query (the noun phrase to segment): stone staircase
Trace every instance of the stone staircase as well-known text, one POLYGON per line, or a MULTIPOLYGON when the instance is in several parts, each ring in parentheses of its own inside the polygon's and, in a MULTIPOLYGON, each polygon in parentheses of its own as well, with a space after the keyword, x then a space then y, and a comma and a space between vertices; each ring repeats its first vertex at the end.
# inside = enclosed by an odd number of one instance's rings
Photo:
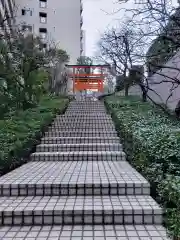
POLYGON ((106 112, 102 103, 97 101, 75 101, 70 104, 64 116, 57 116, 52 125, 41 140, 41 144, 37 146, 36 152, 32 154, 28 163, 5 175, 0 178, 0 239, 9 240, 81 240, 167 240, 166 232, 162 225, 162 210, 158 205, 150 196, 150 185, 136 170, 132 168, 126 160, 125 154, 117 136, 116 131, 110 116, 106 112))

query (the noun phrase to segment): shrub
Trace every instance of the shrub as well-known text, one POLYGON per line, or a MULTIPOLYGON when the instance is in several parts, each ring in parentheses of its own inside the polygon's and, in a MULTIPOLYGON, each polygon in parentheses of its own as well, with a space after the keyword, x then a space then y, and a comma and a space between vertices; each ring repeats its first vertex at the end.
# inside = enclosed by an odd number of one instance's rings
MULTIPOLYGON (((43 49, 43 43, 39 37, 34 36, 31 34, 25 34, 20 30, 17 29, 16 34, 12 36, 6 36, 7 42, 0 38, 0 103, 1 101, 0 110, 0 119, 4 118, 8 114, 12 111, 19 110, 25 110, 29 108, 35 107, 38 103, 43 94, 49 90, 54 93, 53 87, 58 74, 60 70, 59 69, 60 65, 62 67, 65 62, 68 61, 69 57, 66 52, 51 45, 46 49, 43 49)), ((67 83, 65 80, 62 84, 64 90, 63 93, 65 93, 65 87, 67 83)))
POLYGON ((55 97, 44 96, 40 101, 37 107, 28 109, 29 110, 15 112, 10 116, 7 117, 7 119, 0 120, 0 168, 1 174, 13 168, 17 165, 20 165, 24 159, 28 156, 33 147, 38 143, 38 139, 41 137, 44 130, 51 122, 57 113, 62 113, 65 109, 68 103, 68 99, 55 97))
POLYGON ((163 205, 166 210, 166 222, 170 231, 172 232, 174 236, 180 236, 180 210, 180 133, 180 123, 176 120, 174 120, 165 115, 161 110, 149 103, 142 102, 139 98, 134 96, 126 98, 127 97, 119 97, 114 96, 105 98, 105 102, 107 107, 111 113, 116 125, 118 131, 124 144, 125 151, 129 160, 134 167, 144 175, 144 177, 150 181, 152 188, 152 195, 163 205))

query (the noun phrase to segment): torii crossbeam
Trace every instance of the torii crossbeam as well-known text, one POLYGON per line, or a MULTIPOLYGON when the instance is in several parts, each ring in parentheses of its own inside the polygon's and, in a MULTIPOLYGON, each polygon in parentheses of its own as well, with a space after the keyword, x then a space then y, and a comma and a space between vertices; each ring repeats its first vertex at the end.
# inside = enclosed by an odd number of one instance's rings
POLYGON ((104 88, 104 82, 106 75, 107 74, 103 74, 103 69, 106 69, 110 67, 109 65, 67 65, 65 66, 72 69, 72 70, 69 76, 73 81, 73 92, 86 90, 90 90, 94 91, 95 90, 99 92, 103 92, 104 88), (99 71, 99 73, 94 73, 94 69, 98 69, 99 71))

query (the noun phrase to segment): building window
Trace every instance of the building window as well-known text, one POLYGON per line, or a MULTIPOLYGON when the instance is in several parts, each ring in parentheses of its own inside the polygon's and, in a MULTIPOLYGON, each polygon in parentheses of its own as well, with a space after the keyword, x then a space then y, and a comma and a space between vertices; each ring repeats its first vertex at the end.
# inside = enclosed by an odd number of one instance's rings
POLYGON ((27 15, 32 16, 32 10, 28 9, 22 9, 22 15, 25 15, 23 16, 27 15))
POLYGON ((40 7, 42 8, 46 8, 47 6, 47 0, 39 0, 40 7))
POLYGON ((40 19, 40 23, 47 23, 47 14, 42 12, 40 12, 39 15, 40 19))
POLYGON ((47 48, 47 44, 43 44, 43 49, 46 49, 47 48))
POLYGON ((40 38, 45 39, 47 38, 47 29, 45 28, 40 28, 39 30, 40 38))
POLYGON ((22 25, 22 31, 25 32, 32 32, 32 26, 28 25, 22 25))

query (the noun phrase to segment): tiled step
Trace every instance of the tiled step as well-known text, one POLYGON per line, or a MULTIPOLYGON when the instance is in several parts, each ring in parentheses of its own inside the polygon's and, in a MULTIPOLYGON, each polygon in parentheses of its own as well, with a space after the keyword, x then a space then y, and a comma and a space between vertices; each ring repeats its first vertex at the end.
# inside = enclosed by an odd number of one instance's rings
POLYGON ((77 119, 75 117, 73 121, 68 119, 67 120, 61 119, 60 120, 54 119, 54 122, 52 123, 53 127, 54 125, 58 125, 65 124, 63 125, 70 124, 74 123, 75 125, 79 124, 94 125, 111 125, 113 124, 111 119, 110 121, 108 120, 109 121, 104 120, 106 121, 102 120, 104 121, 96 120, 97 121, 91 120, 87 120, 77 119))
POLYGON ((94 125, 98 127, 98 126, 113 127, 111 126, 115 127, 114 126, 113 122, 108 121, 110 122, 105 121, 101 122, 103 121, 85 121, 87 120, 79 121, 75 120, 75 122, 69 121, 59 121, 55 119, 53 120, 55 121, 51 124, 54 125, 54 123, 65 126, 65 125, 70 126, 79 126, 80 121, 81 123, 81 125, 84 126, 94 126, 94 125))
POLYGON ((102 126, 102 124, 108 126, 114 126, 114 124, 111 119, 111 121, 103 121, 95 120, 97 121, 92 120, 88 120, 74 119, 75 121, 64 120, 60 120, 54 119, 53 123, 51 124, 55 123, 62 124, 74 125, 78 125, 80 121, 81 123, 81 124, 86 126, 88 125, 92 126, 93 125, 102 126))
POLYGON ((30 225, 73 224, 162 224, 162 210, 154 200, 149 196, 59 196, 61 197, 55 196, 50 197, 48 196, 38 196, 34 197, 29 196, 27 197, 0 197, 0 223, 3 225, 30 225))
POLYGON ((101 109, 93 109, 97 112, 90 111, 92 110, 88 108, 85 109, 85 108, 81 110, 75 109, 70 109, 72 110, 67 109, 66 113, 70 113, 71 114, 72 113, 73 115, 76 111, 78 114, 78 112, 83 114, 84 113, 86 112, 90 114, 95 114, 99 115, 103 114, 101 115, 108 114, 105 108, 101 109))
POLYGON ((66 131, 52 132, 53 131, 49 132, 45 132, 44 136, 47 137, 88 137, 86 136, 91 137, 117 137, 117 133, 114 131, 108 131, 104 132, 104 131, 99 132, 95 131, 77 131, 79 130, 75 131, 69 130, 70 131, 66 131))
POLYGON ((96 129, 94 124, 94 128, 90 129, 88 128, 87 130, 86 128, 82 129, 82 130, 81 132, 78 128, 76 129, 77 128, 73 129, 67 128, 66 130, 66 127, 63 131, 61 130, 57 131, 59 130, 52 131, 54 130, 49 130, 48 133, 57 134, 61 133, 62 132, 66 132, 70 131, 72 134, 76 134, 78 135, 79 133, 88 134, 86 135, 91 134, 105 134, 105 135, 110 134, 116 134, 116 129, 109 129, 111 130, 106 129, 102 130, 100 128, 98 132, 97 129, 96 129))
POLYGON ((104 103, 99 101, 93 102, 92 100, 89 104, 88 101, 85 105, 84 103, 79 101, 80 102, 72 101, 74 102, 70 102, 69 107, 87 107, 85 106, 90 107, 96 107, 94 108, 100 107, 104 107, 104 103))
POLYGON ((57 120, 61 120, 72 121, 73 119, 80 120, 92 121, 96 122, 97 121, 99 122, 104 121, 108 121, 112 123, 113 123, 112 118, 108 115, 104 116, 100 116, 94 115, 95 116, 85 115, 80 115, 76 114, 76 115, 69 116, 65 115, 57 115, 55 119, 57 120))
POLYGON ((125 226, 119 225, 95 225, 91 226, 85 225, 62 225, 58 226, 54 225, 50 226, 46 226, 34 226, 30 227, 24 226, 8 226, 0 228, 0 235, 1 239, 14 240, 57 240, 170 240, 167 235, 166 230, 162 226, 156 225, 123 225, 125 226))
POLYGON ((98 112, 96 113, 100 112, 104 112, 102 113, 106 112, 106 111, 105 107, 87 107, 89 108, 85 107, 68 107, 67 111, 66 110, 66 114, 68 112, 79 111, 79 112, 82 111, 91 112, 89 113, 94 112, 98 112))
POLYGON ((85 108, 68 108, 66 112, 66 113, 75 112, 81 112, 96 113, 106 113, 106 110, 103 108, 93 108, 89 109, 85 108))
POLYGON ((91 107, 80 107, 82 108, 71 107, 69 108, 68 106, 66 113, 69 112, 69 113, 80 112, 86 112, 90 113, 90 114, 95 112, 97 114, 102 114, 106 113, 107 115, 107 112, 105 108, 106 107, 97 107, 99 108, 91 107))
POLYGON ((73 122, 73 118, 74 118, 75 121, 81 121, 90 122, 94 122, 98 124, 103 123, 101 122, 106 122, 106 124, 109 124, 114 125, 114 124, 111 118, 88 118, 87 115, 84 117, 83 117, 76 115, 76 116, 68 118, 67 119, 65 115, 63 118, 59 118, 57 117, 53 120, 59 121, 63 121, 63 120, 65 121, 73 123, 71 122, 73 122))
POLYGON ((85 104, 87 105, 83 104, 85 105, 80 104, 82 105, 76 104, 72 105, 74 104, 69 104, 68 107, 68 109, 77 109, 75 108, 82 109, 88 109, 86 110, 93 109, 105 109, 105 108, 104 104, 95 104, 97 105, 93 104, 85 104))
POLYGON ((62 162, 30 162, 11 172, 5 175, 0 178, 0 196, 49 196, 72 195, 150 195, 150 185, 139 173, 130 166, 128 162, 117 162, 107 161, 109 162, 93 161, 89 162, 83 161, 66 161, 62 162))
POLYGON ((79 109, 83 108, 90 109, 105 108, 104 104, 85 104, 87 105, 81 104, 74 104, 70 103, 68 106, 68 109, 81 108, 79 109))
POLYGON ((100 105, 104 105, 104 103, 98 100, 96 101, 82 100, 75 100, 71 102, 70 101, 70 106, 73 105, 78 106, 82 106, 87 105, 94 106, 95 105, 96 106, 100 105))
POLYGON ((109 120, 113 121, 112 120, 110 115, 103 115, 105 116, 95 114, 91 115, 84 114, 82 115, 76 113, 76 114, 69 115, 65 115, 61 116, 61 115, 56 116, 57 121, 59 119, 71 120, 75 119, 88 120, 95 120, 93 121, 100 120, 109 120))
POLYGON ((68 106, 67 111, 87 111, 91 112, 92 111, 102 111, 106 112, 106 108, 103 106, 68 106))
POLYGON ((98 126, 96 125, 85 125, 87 126, 80 124, 72 126, 74 125, 72 125, 62 124, 64 125, 53 126, 49 127, 48 130, 49 131, 73 131, 78 129, 80 131, 84 131, 88 130, 87 131, 91 130, 96 131, 106 131, 104 132, 112 131, 116 131, 116 130, 114 126, 108 126, 108 127, 102 124, 98 126))
POLYGON ((31 154, 30 159, 32 161, 79 161, 77 160, 82 161, 124 161, 126 160, 126 156, 124 152, 120 151, 80 151, 76 151, 72 152, 38 152, 31 154))
POLYGON ((92 108, 104 108, 105 107, 104 104, 105 103, 97 102, 95 104, 91 102, 90 104, 86 103, 88 104, 75 103, 71 102, 68 106, 68 108, 87 108, 85 107, 92 108))
POLYGON ((66 151, 70 152, 71 151, 122 151, 122 145, 118 143, 118 144, 100 143, 84 143, 80 144, 41 144, 36 147, 36 151, 39 152, 58 152, 62 151, 62 152, 66 151))
POLYGON ((95 105, 103 105, 103 102, 99 101, 100 100, 92 101, 88 99, 89 100, 85 99, 87 100, 75 100, 70 103, 70 104, 75 105, 79 105, 77 106, 86 104, 95 105))
POLYGON ((66 113, 67 111, 71 112, 78 111, 78 110, 86 112, 91 112, 91 110, 97 111, 98 114, 99 113, 101 113, 102 110, 103 112, 107 112, 105 107, 103 106, 95 108, 97 107, 84 106, 80 107, 68 107, 66 113), (98 111, 99 109, 100 111, 100 112, 99 112, 98 111))
POLYGON ((105 108, 104 104, 102 103, 97 103, 96 101, 96 104, 91 104, 93 103, 87 104, 78 104, 76 103, 74 104, 71 102, 68 107, 69 108, 89 108, 87 109, 92 108, 105 108))
POLYGON ((71 144, 88 143, 119 143, 119 141, 120 141, 118 137, 86 137, 45 137, 41 139, 41 143, 48 144, 71 144))
POLYGON ((51 129, 57 129, 57 132, 59 127, 59 129, 61 128, 68 129, 72 128, 71 129, 73 128, 78 129, 104 129, 105 131, 109 130, 112 131, 110 130, 115 130, 115 126, 108 124, 110 125, 103 124, 99 125, 101 124, 96 125, 98 124, 82 124, 84 123, 80 124, 79 123, 73 124, 64 124, 66 123, 63 124, 53 125, 48 128, 51 129))
POLYGON ((89 115, 93 115, 91 114, 96 115, 104 115, 102 116, 107 115, 106 111, 104 110, 92 110, 88 111, 82 110, 69 110, 71 111, 66 111, 65 115, 75 115, 75 112, 78 116, 78 114, 82 115, 86 114, 89 115))
MULTIPOLYGON (((116 128, 115 127, 113 123, 109 123, 95 122, 97 123, 93 122, 81 122, 81 126, 84 127, 94 127, 92 126, 99 127, 103 127, 107 128, 112 127, 116 128)), ((71 126, 77 126, 77 127, 79 126, 79 122, 77 121, 75 122, 60 122, 58 123, 57 121, 56 125, 62 126, 66 127, 67 126, 73 127, 71 126)), ((53 126, 56 124, 52 123, 52 127, 53 126)))
POLYGON ((69 112, 71 113, 67 113, 63 116, 71 118, 75 117, 82 118, 93 118, 97 119, 95 118, 104 119, 109 119, 109 115, 106 114, 108 113, 103 113, 99 114, 95 113, 81 112, 69 112))
POLYGON ((105 109, 105 108, 104 104, 95 104, 97 105, 93 104, 83 104, 85 105, 80 104, 82 105, 76 104, 72 105, 74 104, 69 104, 68 109, 83 109, 87 110, 92 109, 105 109))

